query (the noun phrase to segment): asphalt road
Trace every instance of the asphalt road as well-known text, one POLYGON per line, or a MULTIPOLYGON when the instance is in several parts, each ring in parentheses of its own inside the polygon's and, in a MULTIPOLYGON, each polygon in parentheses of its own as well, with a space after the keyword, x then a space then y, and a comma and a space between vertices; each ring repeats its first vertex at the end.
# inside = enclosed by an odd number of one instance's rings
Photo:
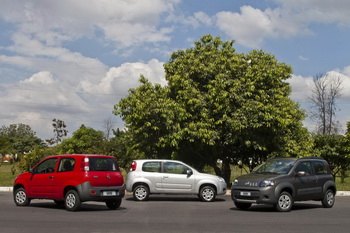
POLYGON ((167 233, 174 232, 267 232, 299 233, 304 232, 333 232, 350 232, 350 197, 337 197, 334 207, 330 209, 324 209, 319 202, 297 202, 290 213, 278 213, 269 205, 253 205, 247 212, 236 209, 228 195, 221 196, 213 203, 203 203, 195 196, 176 196, 154 195, 146 202, 133 202, 130 193, 126 195, 120 208, 116 210, 109 210, 103 203, 93 202, 84 202, 80 212, 68 212, 63 208, 56 206, 52 200, 35 200, 27 207, 16 207, 13 201, 11 192, 0 192, 0 233, 22 233, 53 233, 57 232, 64 233, 74 232, 87 233, 138 232, 163 232, 167 233))

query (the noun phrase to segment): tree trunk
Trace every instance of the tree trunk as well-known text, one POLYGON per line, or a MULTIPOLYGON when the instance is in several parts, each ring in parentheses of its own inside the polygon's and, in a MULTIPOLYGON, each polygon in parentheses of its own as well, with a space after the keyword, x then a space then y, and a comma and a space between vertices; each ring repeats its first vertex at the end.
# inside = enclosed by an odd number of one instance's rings
POLYGON ((214 170, 216 175, 218 176, 222 176, 222 173, 220 169, 215 162, 211 164, 211 168, 212 166, 214 170))
POLYGON ((222 162, 222 176, 228 185, 230 184, 231 172, 230 164, 230 160, 229 158, 225 158, 222 162))

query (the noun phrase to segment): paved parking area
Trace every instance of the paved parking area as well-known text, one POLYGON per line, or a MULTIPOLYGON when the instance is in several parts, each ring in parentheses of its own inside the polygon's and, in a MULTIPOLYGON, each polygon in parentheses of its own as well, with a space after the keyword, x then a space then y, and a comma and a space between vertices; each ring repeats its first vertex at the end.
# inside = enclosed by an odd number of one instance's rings
POLYGON ((45 232, 55 233, 86 232, 101 232, 105 233, 118 232, 197 232, 282 232, 347 232, 350 228, 350 197, 338 196, 332 209, 324 209, 320 202, 313 201, 309 202, 296 203, 291 212, 287 213, 276 212, 270 205, 254 205, 247 211, 241 211, 234 207, 229 195, 219 196, 216 202, 210 203, 200 202, 196 196, 180 196, 153 195, 148 202, 134 202, 130 194, 126 195, 120 208, 116 210, 109 210, 104 203, 88 202, 83 204, 81 211, 77 212, 68 212, 63 208, 56 206, 52 200, 35 200, 27 207, 16 207, 13 201, 11 192, 0 192, 0 226, 1 232, 11 233, 18 232, 32 233, 45 232))

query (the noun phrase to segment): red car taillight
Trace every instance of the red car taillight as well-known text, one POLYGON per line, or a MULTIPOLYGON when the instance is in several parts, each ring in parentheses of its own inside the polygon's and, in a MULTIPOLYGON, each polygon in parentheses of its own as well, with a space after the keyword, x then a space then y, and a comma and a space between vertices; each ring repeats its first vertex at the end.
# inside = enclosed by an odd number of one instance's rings
POLYGON ((85 171, 89 171, 90 163, 89 162, 89 158, 84 158, 82 161, 81 166, 81 170, 85 171))
POLYGON ((131 166, 131 170, 130 168, 131 171, 135 171, 137 166, 137 164, 134 160, 131 166))

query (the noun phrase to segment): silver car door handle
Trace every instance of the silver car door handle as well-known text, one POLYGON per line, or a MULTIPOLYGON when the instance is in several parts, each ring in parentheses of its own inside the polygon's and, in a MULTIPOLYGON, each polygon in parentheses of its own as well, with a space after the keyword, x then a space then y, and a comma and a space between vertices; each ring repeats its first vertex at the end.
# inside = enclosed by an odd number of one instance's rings
POLYGON ((169 178, 169 176, 163 176, 163 178, 169 178))

